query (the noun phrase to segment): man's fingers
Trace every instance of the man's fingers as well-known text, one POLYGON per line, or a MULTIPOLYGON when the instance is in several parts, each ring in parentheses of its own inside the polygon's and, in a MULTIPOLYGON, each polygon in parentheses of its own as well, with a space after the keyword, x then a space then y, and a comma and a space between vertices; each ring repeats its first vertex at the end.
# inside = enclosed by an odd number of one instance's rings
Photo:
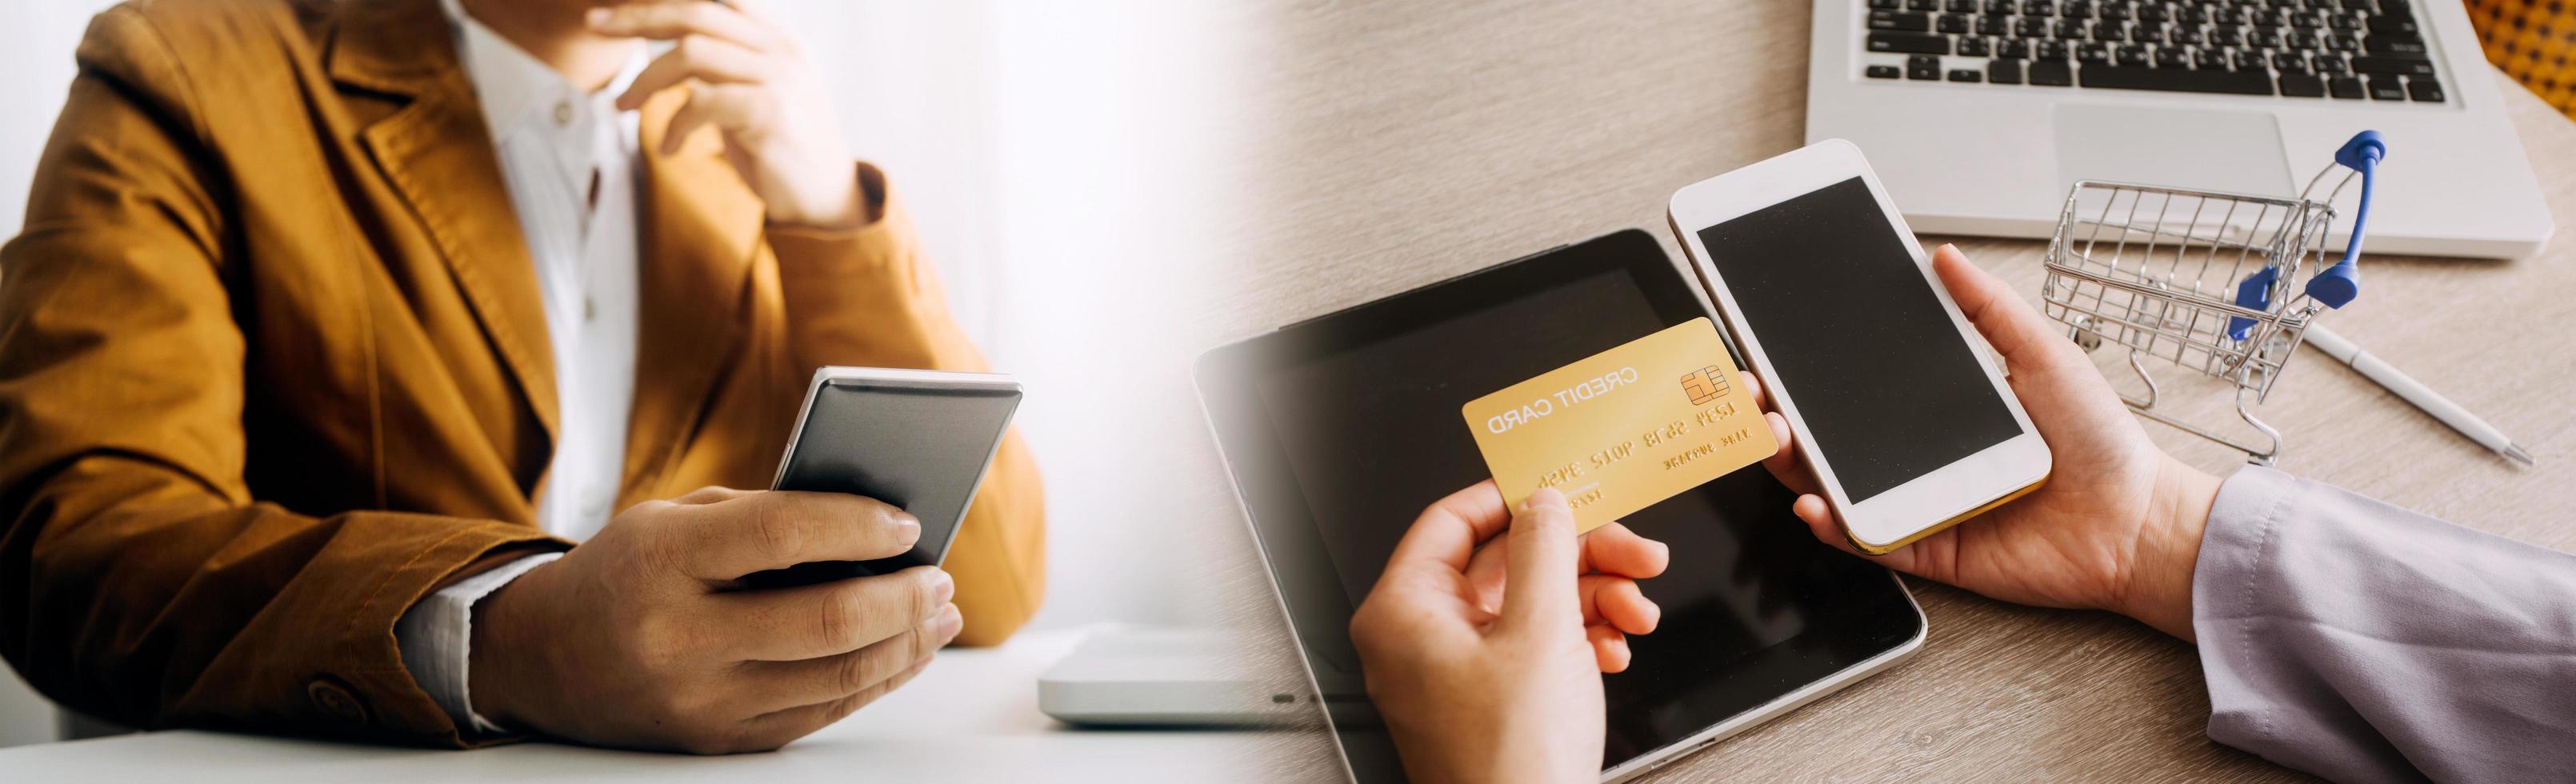
POLYGON ((1631 664, 1632 652, 1624 636, 1618 630, 1605 625, 1594 625, 1585 628, 1587 641, 1594 651, 1598 667, 1602 673, 1622 673, 1631 664))
POLYGON ((767 81, 771 75, 772 65, 758 53, 739 44, 719 39, 693 36, 682 40, 680 44, 652 60, 617 98, 615 104, 620 111, 631 111, 640 108, 654 94, 692 79, 711 84, 767 81))
MULTIPOLYGON (((758 102, 764 99, 758 88, 743 85, 709 84, 700 83, 691 88, 687 100, 673 115, 664 133, 659 153, 666 156, 677 154, 683 148, 690 136, 702 127, 713 126, 726 131, 735 131, 755 126, 761 121, 755 119, 764 111, 758 102)), ((739 148, 729 148, 728 152, 738 154, 739 148)))
POLYGON ((1506 543, 1508 560, 1504 603, 1500 623, 1510 627, 1539 628, 1558 623, 1579 623, 1580 613, 1576 585, 1579 546, 1574 533, 1575 522, 1562 494, 1551 487, 1538 490, 1511 521, 1506 543))
POLYGON ((724 4, 694 0, 673 0, 666 2, 641 2, 591 9, 584 20, 591 31, 602 36, 671 40, 693 35, 711 36, 756 49, 768 49, 778 44, 779 37, 750 17, 724 4))
POLYGON ((821 703, 790 708, 755 717, 744 723, 742 751, 770 750, 778 748, 837 721, 909 682, 929 665, 930 660, 925 659, 894 675, 847 696, 821 703))
POLYGON ((744 497, 761 491, 739 490, 718 486, 706 486, 673 499, 673 503, 690 505, 709 504, 744 497))
POLYGON ((2007 365, 2017 370, 2045 370, 2067 361, 2082 362, 2080 353, 2070 353, 2074 345, 2063 337, 2061 329, 2040 313, 2002 281, 1972 264, 1954 245, 1945 244, 1935 250, 1932 267, 1964 314, 2004 359, 2007 365))
POLYGON ((1818 540, 1841 551, 1862 557, 1901 572, 1914 573, 1918 560, 1918 548, 1911 545, 1886 555, 1872 555, 1861 552, 1855 547, 1833 515, 1827 503, 1818 495, 1808 494, 1799 496, 1793 503, 1792 512, 1807 524, 1818 540))
POLYGON ((1511 519, 1499 491, 1490 479, 1456 492, 1427 508, 1399 542, 1390 557, 1390 563, 1426 560, 1439 562, 1463 573, 1476 545, 1504 530, 1511 519))
POLYGON ((1808 494, 1820 492, 1815 478, 1794 452, 1794 433, 1782 415, 1776 412, 1764 412, 1764 420, 1779 446, 1775 453, 1763 459, 1764 468, 1786 487, 1797 493, 1808 494))
POLYGON ((911 515, 877 500, 846 494, 763 490, 712 503, 667 505, 661 512, 669 539, 662 544, 673 563, 694 577, 711 581, 733 580, 750 573, 813 561, 866 560, 889 557, 908 551, 920 537, 920 525, 911 515))
POLYGON ((1622 523, 1611 522, 1582 535, 1581 557, 1578 566, 1578 574, 1603 573, 1636 579, 1650 578, 1660 575, 1669 565, 1669 547, 1663 543, 1637 534, 1622 523))
POLYGON ((1587 575, 1579 578, 1579 591, 1583 598, 1585 624, 1606 623, 1628 634, 1649 634, 1659 625, 1660 607, 1644 596, 1635 580, 1608 575, 1587 575))
POLYGON ((954 596, 954 579, 934 566, 916 566, 897 572, 789 588, 729 592, 711 596, 715 612, 740 634, 721 642, 723 654, 732 659, 789 662, 847 653, 896 636, 942 613, 954 596))
POLYGON ((962 614, 952 603, 901 633, 850 652, 800 661, 752 661, 741 664, 754 704, 752 713, 762 713, 825 702, 855 694, 930 658, 962 629, 962 614))

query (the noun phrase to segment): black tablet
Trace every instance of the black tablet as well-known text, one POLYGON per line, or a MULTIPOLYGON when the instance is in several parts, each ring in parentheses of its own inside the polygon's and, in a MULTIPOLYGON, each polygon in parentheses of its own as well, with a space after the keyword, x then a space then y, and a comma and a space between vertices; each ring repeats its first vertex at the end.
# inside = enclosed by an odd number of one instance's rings
MULTIPOLYGON (((1425 505, 1489 475, 1458 411, 1466 401, 1690 319, 1714 315, 1652 236, 1633 229, 1545 252, 1317 318, 1208 352, 1195 368, 1201 397, 1298 643, 1352 775, 1363 784, 1404 779, 1389 739, 1369 703, 1346 626, 1399 538, 1425 505)), ((1757 463, 1623 519, 1635 531, 1671 545, 1671 568, 1641 587, 1665 611, 1657 632, 1632 639, 1630 670, 1608 677, 1604 778, 1623 779, 1872 674, 1915 651, 1923 639, 1924 617, 1891 572, 1818 543, 1789 509, 1793 496, 1757 463)))

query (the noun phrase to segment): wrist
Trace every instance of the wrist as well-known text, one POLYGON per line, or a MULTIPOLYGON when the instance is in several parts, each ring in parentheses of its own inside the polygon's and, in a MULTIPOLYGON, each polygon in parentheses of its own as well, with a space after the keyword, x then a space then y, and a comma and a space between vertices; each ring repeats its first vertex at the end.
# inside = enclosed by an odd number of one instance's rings
POLYGON ((2126 589, 2113 609, 2185 641, 2193 640, 2192 587, 2201 542, 2221 480, 2166 456, 2158 471, 2156 487, 2132 554, 2126 589))
POLYGON ((532 585, 549 577, 551 562, 532 569, 487 595, 472 608, 473 619, 468 654, 468 687, 474 713, 513 732, 533 729, 523 709, 533 695, 529 691, 539 683, 529 670, 538 668, 528 660, 541 655, 542 647, 529 645, 523 632, 531 606, 526 601, 531 594, 543 592, 532 585))

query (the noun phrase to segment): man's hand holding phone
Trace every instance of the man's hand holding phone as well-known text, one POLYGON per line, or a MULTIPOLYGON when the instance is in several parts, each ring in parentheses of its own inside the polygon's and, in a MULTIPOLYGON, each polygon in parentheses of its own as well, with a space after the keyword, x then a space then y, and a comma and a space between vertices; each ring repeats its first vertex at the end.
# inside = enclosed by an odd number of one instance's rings
POLYGON ((475 613, 469 670, 471 699, 477 711, 506 727, 600 745, 710 753, 772 750, 829 724, 908 681, 963 627, 950 577, 935 566, 772 591, 740 589, 736 579, 748 573, 822 560, 865 560, 902 554, 919 538, 921 527, 909 514, 875 500, 844 494, 706 488, 676 499, 636 504, 562 558, 527 572, 486 598, 475 613))
MULTIPOLYGON (((2054 478, 2037 491, 1874 560, 1905 573, 1951 584, 2001 600, 2042 606, 2109 610, 2126 614, 2177 637, 2192 640, 2191 585, 2201 534, 2221 480, 2176 461, 2156 446, 2082 350, 2003 282, 1975 266, 1953 246, 1944 245, 1934 253, 1933 267, 1965 315, 2001 355, 2009 371, 2009 383, 2055 458, 2054 478)), ((1793 459, 1790 430, 1771 413, 1781 452, 1766 464, 1799 495, 1792 509, 1827 544, 1853 551, 1809 472, 1793 459)))
POLYGON ((1368 691, 1388 725, 1414 781, 1576 781, 1597 777, 1603 756, 1604 700, 1600 673, 1626 670, 1630 653, 1624 636, 1652 632, 1661 610, 1639 592, 1636 581, 1660 574, 1668 562, 1667 548, 1614 522, 1577 537, 1573 515, 1557 490, 1539 490, 1520 511, 1510 510, 1491 480, 1455 493, 1429 507, 1401 540, 1376 585, 1352 618, 1351 634, 1365 668, 1368 691))

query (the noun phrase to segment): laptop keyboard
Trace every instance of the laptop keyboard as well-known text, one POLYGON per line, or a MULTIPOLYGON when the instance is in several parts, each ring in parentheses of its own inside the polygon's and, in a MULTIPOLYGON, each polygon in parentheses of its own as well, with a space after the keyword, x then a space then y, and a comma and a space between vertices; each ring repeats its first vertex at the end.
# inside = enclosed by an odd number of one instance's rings
POLYGON ((2173 2, 2117 0, 1863 0, 1867 53, 1906 55, 1905 64, 1867 64, 1863 75, 1875 79, 2260 95, 2351 100, 2442 102, 2446 96, 2411 0, 2221 0, 2217 2, 2173 2))

